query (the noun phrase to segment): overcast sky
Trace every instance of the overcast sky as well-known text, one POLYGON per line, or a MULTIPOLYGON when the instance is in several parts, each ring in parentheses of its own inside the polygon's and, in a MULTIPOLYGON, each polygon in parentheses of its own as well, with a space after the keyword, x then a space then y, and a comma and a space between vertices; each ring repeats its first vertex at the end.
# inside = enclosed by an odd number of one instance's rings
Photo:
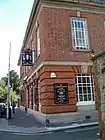
POLYGON ((0 78, 6 75, 8 71, 8 63, 9 49, 9 45, 11 41, 12 50, 11 53, 11 69, 13 69, 19 73, 19 67, 17 66, 17 62, 19 57, 20 51, 22 44, 25 33, 29 18, 32 7, 34 0, 0 0, 0 78))

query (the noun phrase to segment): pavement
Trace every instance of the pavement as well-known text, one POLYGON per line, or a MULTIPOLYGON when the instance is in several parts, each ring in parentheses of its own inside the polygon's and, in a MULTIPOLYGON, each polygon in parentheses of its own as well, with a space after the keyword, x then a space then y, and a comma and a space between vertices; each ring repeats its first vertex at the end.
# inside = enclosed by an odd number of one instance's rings
POLYGON ((21 133, 37 133, 52 132, 56 131, 55 132, 68 129, 72 129, 81 128, 94 126, 98 126, 98 122, 94 122, 88 123, 89 122, 85 123, 87 122, 81 123, 69 124, 65 126, 66 125, 62 126, 57 126, 59 127, 55 126, 55 127, 50 126, 48 127, 42 124, 35 120, 34 116, 28 114, 23 111, 19 108, 16 108, 15 110, 15 114, 12 114, 12 118, 8 120, 4 118, 0 118, 0 131, 14 132, 18 133, 16 132, 21 133))
POLYGON ((35 120, 34 117, 28 114, 27 114, 19 109, 20 108, 16 108, 15 110, 15 114, 12 113, 11 117, 12 115, 11 119, 8 119, 8 120, 4 118, 0 118, 0 131, 4 131, 15 132, 24 132, 22 133, 26 132, 31 133, 39 132, 44 130, 48 130, 43 125, 35 120))

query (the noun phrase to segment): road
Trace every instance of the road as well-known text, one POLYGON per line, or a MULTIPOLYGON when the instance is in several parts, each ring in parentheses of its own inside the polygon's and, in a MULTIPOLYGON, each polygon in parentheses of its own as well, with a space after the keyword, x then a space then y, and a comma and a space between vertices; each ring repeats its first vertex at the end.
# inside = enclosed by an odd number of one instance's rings
POLYGON ((30 140, 28 139, 33 140, 55 140, 53 139, 58 140, 99 140, 98 128, 96 127, 90 127, 86 128, 81 128, 73 130, 70 129, 57 132, 39 133, 41 134, 35 133, 37 134, 18 133, 2 132, 0 132, 0 139, 3 140, 8 140, 6 139, 15 140, 30 140))

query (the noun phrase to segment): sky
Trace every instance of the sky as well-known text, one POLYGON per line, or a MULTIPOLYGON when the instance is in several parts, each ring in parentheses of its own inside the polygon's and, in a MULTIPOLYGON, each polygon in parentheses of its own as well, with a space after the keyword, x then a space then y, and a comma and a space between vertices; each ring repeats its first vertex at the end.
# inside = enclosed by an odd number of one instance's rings
POLYGON ((10 68, 11 70, 15 70, 19 75, 19 66, 17 66, 17 64, 19 56, 23 41, 26 29, 28 22, 32 7, 34 0, 0 0, 0 78, 6 76, 6 75, 8 72, 8 65, 9 51, 10 41, 11 43, 11 61, 10 68))

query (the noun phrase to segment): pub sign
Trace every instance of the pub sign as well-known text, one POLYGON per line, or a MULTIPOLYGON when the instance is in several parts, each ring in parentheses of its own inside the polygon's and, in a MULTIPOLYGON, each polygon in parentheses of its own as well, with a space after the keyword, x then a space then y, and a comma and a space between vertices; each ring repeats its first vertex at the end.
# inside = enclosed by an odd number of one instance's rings
POLYGON ((33 51, 29 50, 25 50, 27 51, 22 51, 22 66, 32 66, 33 64, 33 51))
POLYGON ((67 104, 69 102, 68 95, 68 84, 61 84, 63 83, 59 84, 58 83, 54 84, 54 97, 55 101, 54 99, 55 103, 56 104, 67 104))

